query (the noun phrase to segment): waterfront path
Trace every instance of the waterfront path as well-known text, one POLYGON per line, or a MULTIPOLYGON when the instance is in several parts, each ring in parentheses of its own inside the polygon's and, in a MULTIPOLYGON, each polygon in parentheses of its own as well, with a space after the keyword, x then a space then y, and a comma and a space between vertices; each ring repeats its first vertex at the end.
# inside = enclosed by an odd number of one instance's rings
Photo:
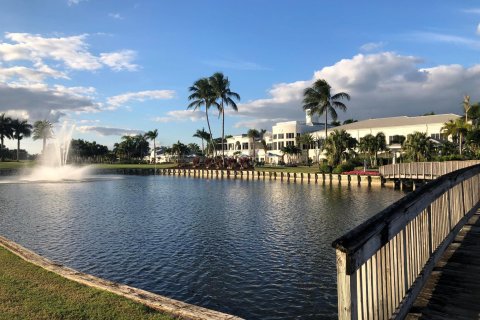
POLYGON ((480 315, 480 215, 478 211, 462 229, 437 263, 424 287, 411 308, 409 313, 406 318, 410 320, 417 319, 479 319, 480 315))

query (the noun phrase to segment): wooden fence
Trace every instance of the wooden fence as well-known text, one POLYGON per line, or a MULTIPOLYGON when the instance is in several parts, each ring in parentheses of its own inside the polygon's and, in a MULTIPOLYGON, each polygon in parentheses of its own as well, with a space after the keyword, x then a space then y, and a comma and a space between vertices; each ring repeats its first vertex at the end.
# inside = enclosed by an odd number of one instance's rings
POLYGON ((377 319, 404 318, 425 283, 435 264, 461 228, 479 207, 480 164, 449 173, 421 187, 379 213, 364 223, 332 243, 336 249, 337 265, 338 307, 339 319, 377 319))
POLYGON ((476 160, 471 160, 467 161, 457 161, 435 162, 422 162, 404 163, 381 166, 379 169, 380 174, 386 179, 435 179, 443 175, 456 170, 478 164, 480 164, 480 161, 476 160))

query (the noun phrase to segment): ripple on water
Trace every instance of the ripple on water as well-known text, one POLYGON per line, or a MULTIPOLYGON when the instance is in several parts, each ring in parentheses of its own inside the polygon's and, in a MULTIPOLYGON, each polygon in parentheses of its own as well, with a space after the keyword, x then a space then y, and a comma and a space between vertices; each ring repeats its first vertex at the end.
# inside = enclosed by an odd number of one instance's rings
POLYGON ((188 179, 161 176, 117 178, 111 175, 111 179, 94 179, 86 183, 44 183, 22 184, 0 183, 0 233, 54 260, 85 272, 138 287, 177 299, 251 319, 303 319, 336 318, 336 276, 334 250, 329 246, 334 239, 402 196, 399 192, 387 189, 372 189, 365 187, 343 188, 310 184, 289 184, 274 182, 188 179))

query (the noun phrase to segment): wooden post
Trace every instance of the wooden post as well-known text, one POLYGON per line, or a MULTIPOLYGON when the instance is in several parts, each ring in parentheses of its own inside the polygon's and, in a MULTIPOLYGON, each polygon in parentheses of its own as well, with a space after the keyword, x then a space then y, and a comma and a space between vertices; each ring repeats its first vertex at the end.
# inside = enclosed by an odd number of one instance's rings
POLYGON ((357 272, 353 273, 353 275, 347 275, 347 254, 337 249, 336 251, 337 269, 338 310, 338 319, 345 320, 358 319, 357 293, 357 281, 356 276, 357 272))

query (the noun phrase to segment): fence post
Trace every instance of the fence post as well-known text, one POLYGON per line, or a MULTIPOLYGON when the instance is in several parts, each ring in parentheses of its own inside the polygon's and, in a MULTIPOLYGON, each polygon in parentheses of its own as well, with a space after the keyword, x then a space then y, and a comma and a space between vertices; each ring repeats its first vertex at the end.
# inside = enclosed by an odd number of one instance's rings
POLYGON ((337 269, 337 279, 338 301, 338 319, 345 320, 357 319, 358 317, 357 313, 358 309, 357 304, 357 285, 356 272, 351 275, 347 275, 347 254, 337 249, 336 251, 337 269))

